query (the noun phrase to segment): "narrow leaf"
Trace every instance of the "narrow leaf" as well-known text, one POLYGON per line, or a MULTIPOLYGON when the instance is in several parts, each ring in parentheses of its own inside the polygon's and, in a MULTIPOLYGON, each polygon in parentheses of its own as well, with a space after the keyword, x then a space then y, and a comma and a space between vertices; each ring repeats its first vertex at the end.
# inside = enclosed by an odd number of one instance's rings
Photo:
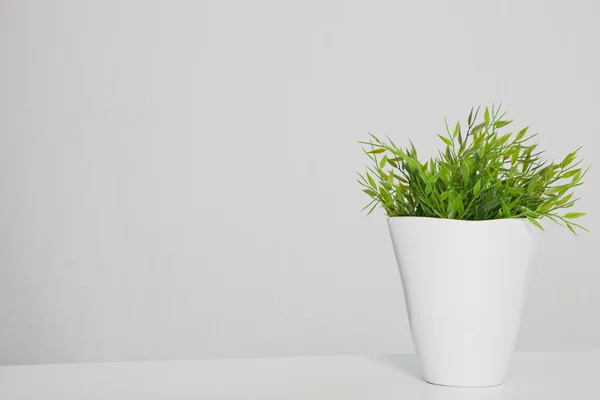
POLYGON ((374 180, 370 175, 368 172, 366 173, 369 183, 370 183, 372 187, 376 189, 377 188, 376 184, 374 180))
POLYGON ((454 138, 456 138, 460 131, 460 122, 457 122, 457 123, 454 130, 453 135, 454 138))
POLYGON ((573 195, 573 193, 570 193, 556 203, 556 207, 561 206, 569 201, 573 195))
POLYGON ((527 219, 534 225, 543 231, 545 231, 544 230, 541 224, 535 219, 529 216, 527 216, 527 219))
POLYGON ((483 123, 476 125, 472 130, 472 134, 475 134, 482 130, 486 125, 485 123, 483 123))
POLYGON ((481 189, 481 179, 478 179, 475 185, 474 184, 473 192, 474 196, 477 196, 479 193, 481 189))
POLYGON ((509 120, 507 121, 496 121, 494 124, 495 127, 497 128, 501 128, 505 126, 506 126, 512 122, 513 122, 513 120, 509 120))
POLYGON ((579 173, 580 173, 581 169, 577 169, 566 172, 560 177, 562 178, 568 178, 573 176, 579 173))
POLYGON ((379 164, 379 168, 382 169, 386 165, 387 159, 387 155, 384 155, 379 164))
POLYGON ((527 131, 529 127, 530 126, 523 128, 517 135, 515 139, 517 141, 521 140, 523 138, 527 131))
POLYGON ((438 136, 447 146, 451 146, 453 145, 451 141, 447 138, 443 136, 438 134, 438 136))
POLYGON ((578 212, 571 212, 564 215, 564 218, 572 219, 581 217, 585 215, 586 215, 586 213, 578 212))
POLYGON ((530 181, 528 186, 527 191, 528 196, 532 196, 534 192, 535 188, 537 184, 537 176, 534 176, 530 181))
POLYGON ((505 204, 507 203, 502 203, 502 209, 505 218, 510 218, 511 215, 509 207, 505 204))
POLYGON ((576 156, 576 152, 574 152, 569 154, 568 154, 560 165, 564 168, 571 164, 573 160, 574 160, 576 156))

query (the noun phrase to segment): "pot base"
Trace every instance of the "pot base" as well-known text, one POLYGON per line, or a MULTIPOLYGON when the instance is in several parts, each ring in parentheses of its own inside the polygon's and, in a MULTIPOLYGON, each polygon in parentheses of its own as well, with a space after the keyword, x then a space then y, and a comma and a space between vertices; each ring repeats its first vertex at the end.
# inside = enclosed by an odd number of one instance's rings
POLYGON ((453 388, 471 388, 475 389, 479 388, 481 389, 488 388, 492 388, 502 386, 502 383, 494 384, 484 384, 480 385, 474 384, 463 385, 457 384, 448 384, 438 383, 432 382, 426 379, 424 379, 426 383, 436 386, 446 387, 453 388))

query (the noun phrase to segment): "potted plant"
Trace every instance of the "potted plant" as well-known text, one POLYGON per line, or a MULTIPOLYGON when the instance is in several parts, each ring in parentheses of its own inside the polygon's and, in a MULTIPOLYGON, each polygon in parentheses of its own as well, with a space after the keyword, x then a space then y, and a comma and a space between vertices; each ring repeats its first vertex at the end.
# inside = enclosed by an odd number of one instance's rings
POLYGON ((452 130, 446 125, 446 136, 438 135, 446 147, 435 157, 421 162, 412 141, 409 148, 400 148, 391 139, 382 140, 371 134, 370 141, 360 142, 371 162, 364 174, 359 174, 359 182, 371 200, 367 207, 370 213, 379 205, 385 210, 395 253, 402 279, 412 336, 423 370, 425 381, 439 385, 480 387, 500 385, 509 366, 518 333, 531 265, 535 254, 537 232, 544 229, 538 220, 546 218, 571 230, 586 229, 573 221, 585 213, 563 211, 576 204, 572 189, 580 185, 587 170, 580 167, 576 150, 557 163, 544 159, 527 127, 516 132, 500 133, 511 124, 499 107, 485 107, 482 121, 478 121, 479 108, 469 114, 465 130, 458 122, 452 130))

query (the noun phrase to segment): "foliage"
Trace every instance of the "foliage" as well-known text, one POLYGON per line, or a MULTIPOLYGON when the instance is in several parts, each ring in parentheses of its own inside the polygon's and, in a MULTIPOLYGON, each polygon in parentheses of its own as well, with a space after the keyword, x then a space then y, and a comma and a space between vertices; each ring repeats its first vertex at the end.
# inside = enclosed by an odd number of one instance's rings
POLYGON ((543 151, 537 150, 536 134, 528 136, 528 126, 515 133, 499 133, 513 121, 507 120, 499 107, 492 106, 491 110, 486 107, 483 116, 483 121, 477 121, 480 109, 472 110, 467 119, 467 130, 463 130, 459 121, 451 131, 446 122, 447 136, 438 135, 445 145, 445 149, 434 158, 421 162, 412 141, 409 148, 401 149, 389 138, 384 141, 369 133, 371 139, 362 143, 364 153, 372 160, 364 174, 359 174, 359 183, 363 186, 363 190, 372 200, 365 208, 369 208, 369 214, 380 204, 388 216, 414 216, 466 220, 486 220, 508 218, 526 218, 539 228, 543 229, 537 219, 546 218, 566 227, 575 233, 575 228, 586 229, 572 220, 586 214, 579 212, 563 212, 575 204, 578 198, 573 198, 572 189, 583 184, 582 180, 588 169, 579 168, 582 160, 576 161, 578 149, 570 153, 559 163, 550 162, 542 158, 543 151))

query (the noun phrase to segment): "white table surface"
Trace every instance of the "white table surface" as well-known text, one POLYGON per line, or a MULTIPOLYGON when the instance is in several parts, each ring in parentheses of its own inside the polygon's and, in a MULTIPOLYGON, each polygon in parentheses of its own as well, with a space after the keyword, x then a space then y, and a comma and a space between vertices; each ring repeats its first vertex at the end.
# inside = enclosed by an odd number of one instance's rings
POLYGON ((415 355, 298 357, 277 358, 217 359, 210 360, 88 364, 76 364, 0 367, 0 399, 109 399, 113 400, 130 399, 370 399, 473 399, 481 400, 496 399, 600 399, 600 352, 528 352, 515 354, 510 372, 505 383, 500 387, 480 389, 452 388, 430 385, 419 379, 420 369, 415 355))

